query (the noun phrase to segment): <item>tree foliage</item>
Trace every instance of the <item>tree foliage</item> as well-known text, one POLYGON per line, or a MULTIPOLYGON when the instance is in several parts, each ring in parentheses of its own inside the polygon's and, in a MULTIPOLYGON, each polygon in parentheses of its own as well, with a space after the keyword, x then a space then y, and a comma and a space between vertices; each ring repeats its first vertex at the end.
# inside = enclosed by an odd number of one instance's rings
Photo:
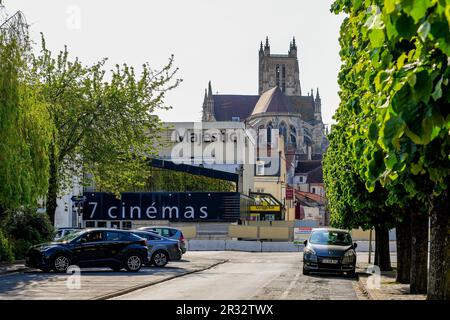
POLYGON ((38 198, 44 195, 47 188, 48 167, 49 163, 47 150, 49 143, 52 129, 47 111, 45 102, 35 91, 32 84, 28 82, 28 69, 30 65, 30 56, 27 35, 19 33, 17 29, 22 30, 21 26, 11 24, 8 29, 0 29, 0 163, 0 208, 7 209, 17 208, 23 205, 35 205, 38 198), (16 29, 11 31, 11 27, 16 29))
POLYGON ((47 209, 51 218, 56 208, 57 194, 71 181, 73 176, 87 175, 93 179, 94 183, 110 191, 118 193, 131 185, 142 186, 148 177, 148 167, 144 160, 154 153, 155 146, 161 126, 161 122, 154 112, 161 108, 166 108, 163 103, 166 92, 176 87, 181 80, 173 78, 177 70, 173 68, 173 56, 160 72, 152 70, 148 64, 143 64, 141 73, 137 75, 135 69, 127 65, 117 65, 109 73, 105 71, 106 58, 90 66, 84 66, 77 58, 71 59, 66 48, 55 57, 47 48, 43 39, 41 53, 35 56, 33 62, 33 80, 39 94, 43 96, 48 106, 51 121, 55 128, 50 147, 50 169, 49 190, 47 198, 47 209))
MULTIPOLYGON (((343 149, 353 165, 349 175, 356 175, 370 193, 377 194, 385 191, 386 197, 385 206, 398 206, 404 214, 423 212, 431 214, 431 244, 429 290, 429 298, 443 297, 445 270, 448 260, 445 253, 449 245, 448 232, 448 190, 450 166, 450 119, 449 112, 450 92, 449 88, 450 62, 450 0, 338 0, 331 6, 334 13, 344 12, 348 15, 341 27, 341 56, 343 63, 339 77, 341 103, 334 118, 338 121, 325 161, 334 153, 341 154, 342 142, 346 144, 343 149)), ((346 173, 341 170, 330 171, 331 161, 325 165, 327 192, 337 196, 338 189, 333 184, 333 179, 343 179, 335 172, 346 173)), ((353 201, 344 195, 343 203, 353 201)))

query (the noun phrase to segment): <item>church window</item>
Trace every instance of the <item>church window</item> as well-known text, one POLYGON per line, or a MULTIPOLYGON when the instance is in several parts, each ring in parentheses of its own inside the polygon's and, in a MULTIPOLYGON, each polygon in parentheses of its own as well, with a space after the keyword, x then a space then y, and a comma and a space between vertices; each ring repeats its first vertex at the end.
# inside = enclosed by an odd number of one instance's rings
POLYGON ((280 66, 278 63, 276 66, 276 78, 279 79, 280 77, 280 66))
POLYGON ((282 77, 283 79, 286 78, 286 67, 283 63, 282 68, 282 77))
POLYGON ((279 134, 283 136, 284 143, 288 142, 287 141, 287 130, 286 126, 284 122, 283 121, 280 125, 279 130, 279 134))
POLYGON ((267 143, 271 143, 272 137, 272 131, 271 131, 273 128, 272 124, 270 122, 267 126, 267 143))
POLYGON ((296 130, 294 126, 290 126, 290 130, 291 136, 290 134, 291 139, 291 143, 295 145, 296 145, 296 130))

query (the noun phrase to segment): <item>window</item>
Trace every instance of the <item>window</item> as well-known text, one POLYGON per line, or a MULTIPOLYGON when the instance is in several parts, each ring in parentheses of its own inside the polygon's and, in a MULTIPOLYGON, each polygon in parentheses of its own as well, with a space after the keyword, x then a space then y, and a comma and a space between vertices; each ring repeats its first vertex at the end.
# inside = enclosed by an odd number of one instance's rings
POLYGON ((271 143, 272 137, 272 131, 271 131, 273 128, 272 123, 269 123, 267 126, 267 143, 271 143))
POLYGON ((232 117, 232 121, 235 122, 240 122, 240 117, 232 117))
POLYGON ((280 77, 280 66, 278 63, 276 66, 276 78, 279 79, 280 77))
POLYGON ((316 193, 316 188, 314 187, 312 187, 312 193, 316 193))
POLYGON ((286 126, 284 122, 283 121, 280 125, 279 130, 279 134, 283 136, 283 139, 286 144, 287 140, 287 130, 286 126))
POLYGON ((84 242, 98 242, 103 241, 103 232, 101 231, 94 231, 87 233, 82 236, 81 239, 84 239, 84 242))
POLYGON ((107 233, 106 231, 106 241, 119 241, 121 238, 121 234, 118 232, 112 232, 108 231, 107 233))
POLYGON ((259 176, 263 176, 264 174, 264 161, 257 161, 256 166, 256 175, 259 176))
POLYGON ((132 229, 132 222, 130 221, 122 221, 122 229, 124 230, 128 230, 132 229))
POLYGON ((85 227, 88 228, 94 228, 95 226, 95 221, 85 221, 85 227))
POLYGON ((284 79, 286 76, 286 67, 284 63, 282 66, 282 78, 284 79))
POLYGON ((97 221, 97 228, 106 228, 107 226, 107 222, 105 221, 97 221))
POLYGON ((170 232, 171 229, 163 228, 157 228, 156 227, 155 232, 164 237, 168 237, 172 236, 170 232))
POLYGON ((109 224, 111 224, 111 228, 118 229, 120 229, 120 221, 113 221, 109 224))

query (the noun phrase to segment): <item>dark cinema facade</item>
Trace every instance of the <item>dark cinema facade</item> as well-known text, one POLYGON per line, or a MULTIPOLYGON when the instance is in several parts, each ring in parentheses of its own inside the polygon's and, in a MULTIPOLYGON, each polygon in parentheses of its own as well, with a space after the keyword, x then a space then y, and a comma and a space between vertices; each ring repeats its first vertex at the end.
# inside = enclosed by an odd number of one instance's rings
POLYGON ((240 219, 242 213, 247 210, 248 205, 242 195, 236 192, 156 192, 122 193, 120 200, 110 193, 92 192, 84 192, 86 199, 83 205, 83 220, 86 221, 138 220, 166 220, 178 222, 221 221, 226 222, 236 221, 240 219))

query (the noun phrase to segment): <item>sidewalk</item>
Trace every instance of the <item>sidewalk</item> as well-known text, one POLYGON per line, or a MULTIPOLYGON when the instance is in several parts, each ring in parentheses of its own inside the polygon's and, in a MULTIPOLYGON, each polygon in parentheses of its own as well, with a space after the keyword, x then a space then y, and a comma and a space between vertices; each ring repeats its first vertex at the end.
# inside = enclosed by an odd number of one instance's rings
POLYGON ((1 263, 0 264, 0 275, 5 274, 7 274, 17 272, 21 272, 29 269, 29 268, 25 266, 25 261, 23 260, 18 260, 11 264, 1 263))
POLYGON ((401 284, 396 282, 396 261, 391 263, 393 270, 391 271, 381 272, 381 274, 379 286, 377 286, 376 281, 371 274, 367 273, 367 269, 369 265, 366 260, 357 263, 357 268, 359 287, 370 300, 425 300, 427 295, 411 294, 409 292, 409 284, 401 284), (375 283, 375 286, 371 285, 375 283))

